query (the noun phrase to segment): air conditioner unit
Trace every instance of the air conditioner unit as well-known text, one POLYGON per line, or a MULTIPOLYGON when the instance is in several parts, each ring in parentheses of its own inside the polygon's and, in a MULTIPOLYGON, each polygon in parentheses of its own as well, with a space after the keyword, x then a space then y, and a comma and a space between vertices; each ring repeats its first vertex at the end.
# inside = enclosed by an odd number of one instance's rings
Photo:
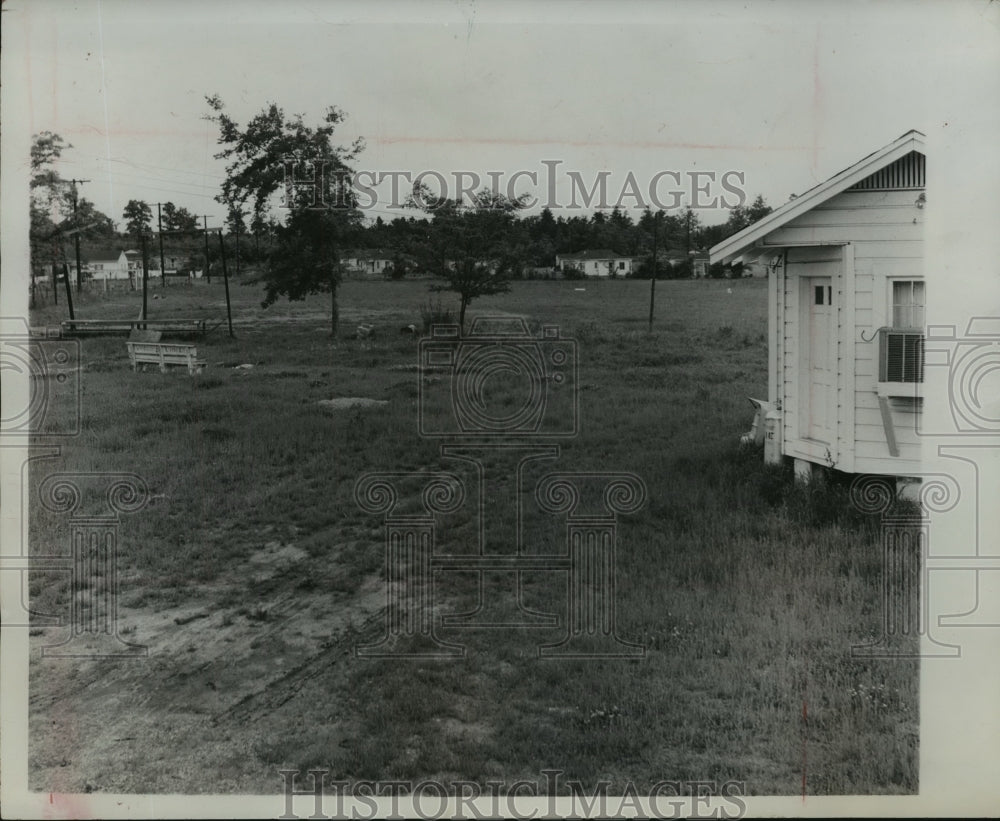
POLYGON ((924 377, 924 336, 922 332, 884 328, 879 330, 879 361, 878 392, 879 396, 906 397, 921 397, 924 377))

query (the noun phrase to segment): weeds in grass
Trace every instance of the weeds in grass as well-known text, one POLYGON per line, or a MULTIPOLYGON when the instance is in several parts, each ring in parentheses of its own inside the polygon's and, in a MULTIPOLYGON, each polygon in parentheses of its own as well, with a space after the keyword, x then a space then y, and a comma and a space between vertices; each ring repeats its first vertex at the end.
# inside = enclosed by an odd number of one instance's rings
POLYGON ((420 305, 420 313, 424 335, 428 334, 434 325, 455 324, 455 312, 451 309, 446 307, 439 297, 438 299, 432 300, 428 300, 420 305))
MULTIPOLYGON (((650 497, 646 508, 619 523, 616 581, 618 631, 647 651, 641 661, 540 661, 536 645, 561 639, 559 628, 465 630, 467 657, 452 662, 362 660, 349 655, 317 675, 309 709, 325 698, 338 706, 310 723, 306 738, 300 724, 262 739, 241 738, 271 780, 277 765, 328 767, 342 778, 412 778, 446 772, 469 779, 533 777, 552 766, 590 787, 603 778, 649 787, 661 778, 743 780, 754 793, 798 793, 803 737, 809 744, 810 792, 913 792, 917 787, 918 665, 852 659, 848 649, 880 629, 880 524, 853 509, 843 476, 805 487, 795 485, 789 468, 764 465, 759 450, 735 448, 751 417, 744 397, 765 392, 765 288, 748 282, 741 300, 726 299, 710 283, 658 282, 655 332, 647 333, 648 283, 620 281, 578 293, 563 282, 517 282, 510 294, 475 304, 483 316, 495 309, 528 317, 530 327, 556 323, 580 345, 580 435, 562 443, 559 468, 578 471, 628 470, 644 477, 650 497), (334 726, 346 714, 350 732, 334 726)), ((129 470, 145 477, 157 502, 121 525, 122 566, 134 580, 125 606, 157 609, 186 603, 194 584, 222 583, 216 605, 262 626, 254 660, 264 657, 282 616, 246 603, 254 587, 225 580, 268 540, 294 544, 310 558, 258 586, 268 594, 324 591, 345 603, 384 569, 383 523, 358 511, 351 489, 362 472, 455 468, 418 432, 413 381, 400 381, 399 368, 418 364, 413 337, 387 334, 372 340, 317 341, 326 328, 326 301, 319 297, 262 321, 255 288, 236 290, 237 340, 215 335, 198 346, 207 361, 274 363, 239 375, 210 366, 198 379, 129 372, 121 340, 86 340, 83 353, 88 369, 82 435, 43 471, 129 470), (387 398, 390 404, 376 412, 326 414, 314 402, 334 394, 387 398)), ((376 314, 388 328, 409 321, 427 286, 406 281, 394 284, 345 282, 340 291, 344 325, 376 314)), ((537 609, 564 614, 565 576, 550 571, 526 578, 525 597, 537 609)), ((63 574, 32 574, 31 600, 41 612, 60 612, 72 591, 63 574)), ((478 578, 442 572, 442 614, 477 602, 478 578)), ((32 551, 47 553, 66 539, 66 525, 41 516, 32 509, 32 551)), ((471 515, 442 522, 438 537, 449 549, 474 546, 477 523, 471 515)), ((565 547, 563 522, 533 523, 527 548, 545 554, 565 547)), ((80 306, 111 318, 135 315, 135 296, 80 306)), ((420 309, 424 328, 455 319, 439 300, 420 309)), ((177 315, 190 314, 201 292, 177 296, 177 315)), ((345 648, 375 639, 347 632, 345 648)), ((303 710, 303 697, 290 699, 288 710, 303 710)), ((41 322, 59 319, 52 307, 41 322)))

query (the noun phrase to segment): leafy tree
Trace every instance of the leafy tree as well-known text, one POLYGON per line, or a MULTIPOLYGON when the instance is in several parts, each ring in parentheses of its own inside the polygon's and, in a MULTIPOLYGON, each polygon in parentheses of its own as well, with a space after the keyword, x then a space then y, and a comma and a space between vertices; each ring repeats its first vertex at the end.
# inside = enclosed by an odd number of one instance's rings
POLYGON ((229 204, 226 220, 227 231, 232 234, 246 234, 246 219, 247 213, 241 206, 234 204, 229 204))
POLYGON ((393 252, 393 257, 390 268, 387 272, 391 279, 396 280, 403 279, 409 271, 410 264, 398 249, 393 252))
POLYGON ((123 217, 128 233, 138 237, 151 234, 152 214, 149 204, 140 200, 130 199, 123 210, 123 217))
POLYGON ((163 230, 171 233, 195 235, 199 229, 198 218, 184 207, 178 207, 171 202, 167 202, 162 207, 163 230))
POLYGON ((436 291, 452 291, 460 297, 459 326, 464 334, 466 310, 475 298, 509 291, 511 279, 522 274, 524 263, 523 255, 509 241, 515 225, 517 212, 524 207, 524 198, 511 199, 497 192, 485 189, 475 195, 468 205, 458 200, 429 197, 426 191, 415 191, 410 204, 424 209, 432 218, 421 252, 426 268, 443 281, 431 288, 436 291))
POLYGON ((45 131, 34 135, 30 151, 29 212, 30 217, 29 238, 32 265, 39 265, 46 256, 50 256, 53 264, 62 250, 51 243, 58 235, 57 223, 65 216, 65 200, 63 196, 65 182, 53 166, 66 148, 72 147, 57 134, 45 131))
POLYGON ((79 231, 81 238, 92 240, 112 240, 117 236, 116 224, 112 219, 97 209, 93 202, 83 197, 79 197, 75 185, 71 185, 68 191, 64 192, 65 203, 63 209, 68 215, 60 225, 60 229, 64 231, 79 231), (74 209, 74 198, 76 201, 74 209))
MULTIPOLYGON (((347 148, 333 144, 333 135, 345 116, 337 107, 328 107, 319 126, 308 126, 300 114, 288 117, 280 107, 271 102, 243 127, 229 116, 221 99, 216 95, 205 98, 211 111, 207 118, 218 125, 221 150, 215 156, 228 162, 222 189, 216 200, 228 207, 230 227, 234 228, 233 220, 251 216, 251 225, 265 219, 279 193, 285 191, 284 218, 277 230, 263 277, 265 288, 264 308, 283 296, 291 300, 303 299, 307 294, 325 292, 331 294, 331 331, 336 334, 338 317, 337 291, 341 278, 340 252, 356 235, 362 219, 350 190, 338 185, 351 170, 348 164, 364 147, 360 139, 347 148), (307 185, 292 185, 287 190, 285 174, 291 160, 298 166, 311 162, 323 187, 318 191, 307 185)), ((302 173, 299 167, 292 167, 296 174, 302 173)))
POLYGON ((34 135, 30 152, 30 217, 29 238, 32 264, 36 265, 48 256, 54 264, 59 264, 64 258, 63 240, 77 232, 85 239, 109 239, 115 236, 115 224, 109 217, 99 211, 91 201, 81 197, 75 184, 62 178, 54 166, 64 150, 72 147, 57 134, 47 131, 34 135))
POLYGON ((755 223, 772 212, 773 208, 766 203, 762 195, 758 195, 747 210, 747 215, 750 224, 755 223))

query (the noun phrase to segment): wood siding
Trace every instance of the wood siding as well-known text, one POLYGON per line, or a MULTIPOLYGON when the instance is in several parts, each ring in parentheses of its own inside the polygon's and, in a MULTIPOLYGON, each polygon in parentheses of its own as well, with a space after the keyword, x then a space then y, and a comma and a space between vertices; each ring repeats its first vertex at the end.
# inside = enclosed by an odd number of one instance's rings
POLYGON ((891 323, 890 286, 893 277, 923 278, 923 210, 915 206, 918 190, 847 190, 767 235, 762 245, 784 250, 784 267, 776 270, 775 334, 779 350, 771 362, 783 411, 783 453, 841 469, 854 472, 912 475, 920 472, 920 439, 916 432, 920 403, 903 399, 889 399, 899 456, 890 456, 876 394, 877 328, 891 323), (800 410, 801 375, 799 278, 829 275, 833 284, 837 367, 836 396, 836 441, 829 444, 829 451, 802 436, 803 426, 800 410))

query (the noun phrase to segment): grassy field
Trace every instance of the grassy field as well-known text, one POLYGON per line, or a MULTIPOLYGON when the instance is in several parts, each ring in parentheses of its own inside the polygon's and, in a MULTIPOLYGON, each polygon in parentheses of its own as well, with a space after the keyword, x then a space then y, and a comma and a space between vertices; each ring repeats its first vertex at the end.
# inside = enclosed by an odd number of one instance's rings
MULTIPOLYGON (((198 345, 205 373, 131 373, 122 339, 84 340, 82 434, 59 455, 33 463, 32 483, 55 471, 120 471, 140 474, 151 488, 151 504, 121 522, 120 630, 131 641, 149 645, 146 661, 31 659, 31 777, 34 790, 165 792, 277 792, 280 768, 329 768, 332 779, 539 780, 543 769, 557 769, 591 787, 600 780, 646 788, 660 780, 742 780, 749 794, 798 794, 805 780, 809 794, 905 793, 917 790, 918 664, 852 659, 848 649, 877 635, 881 622, 879 524, 852 511, 841 482, 805 489, 736 444, 752 419, 747 396, 766 396, 766 285, 760 281, 659 281, 655 327, 647 333, 649 282, 625 281, 521 282, 508 294, 473 302, 471 315, 522 316, 532 329, 553 323, 578 344, 580 432, 545 469, 627 471, 642 476, 650 495, 644 509, 619 521, 617 608, 619 634, 647 649, 638 660, 539 660, 534 647, 559 639, 557 627, 438 631, 469 646, 462 660, 358 659, 351 648, 380 636, 385 595, 383 523, 356 506, 353 483, 365 472, 452 469, 434 441, 418 436, 417 339, 398 333, 429 299, 426 282, 345 282, 340 291, 342 335, 330 339, 326 298, 262 308, 256 286, 233 284, 235 340, 221 328, 198 345), (388 404, 331 413, 317 403, 334 397, 369 397, 388 404), (362 321, 377 326, 372 339, 351 338, 362 321)), ((153 289, 149 318, 226 315, 221 284, 153 289)), ((70 584, 64 575, 32 574, 32 604, 42 612, 67 613, 70 584)), ((141 298, 128 293, 80 297, 79 318, 136 317, 141 298)), ((457 572, 443 579, 436 616, 474 608, 479 580, 457 572)), ((546 571, 526 581, 525 601, 558 614, 565 598, 563 574, 546 571)), ((32 551, 50 553, 67 545, 67 521, 32 509, 32 551)), ((442 551, 467 549, 475 517, 463 509, 440 528, 442 551)), ((62 304, 35 311, 31 324, 54 324, 64 317, 62 304)), ((39 626, 31 630, 36 646, 60 640, 63 628, 39 626)), ((558 543, 558 531, 541 523, 535 533, 541 550, 558 543)))

